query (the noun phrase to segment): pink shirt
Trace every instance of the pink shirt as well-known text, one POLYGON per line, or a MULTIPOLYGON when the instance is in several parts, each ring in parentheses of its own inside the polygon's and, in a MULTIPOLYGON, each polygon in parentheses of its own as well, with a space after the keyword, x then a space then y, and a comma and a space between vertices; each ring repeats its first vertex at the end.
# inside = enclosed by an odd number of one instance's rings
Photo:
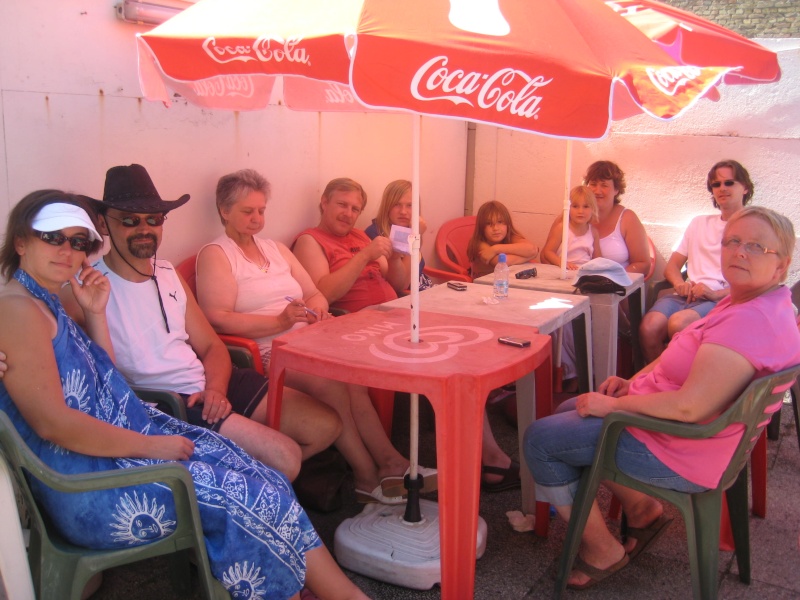
MULTIPOLYGON (((687 378, 696 355, 701 345, 707 343, 717 344, 733 350, 748 360, 756 370, 756 379, 800 363, 800 335, 796 323, 789 289, 782 286, 746 303, 731 305, 729 296, 720 301, 708 315, 676 334, 662 355, 659 364, 650 372, 637 378, 631 383, 629 395, 639 395, 680 389, 687 378)), ((664 434, 628 428, 632 435, 644 444, 661 461, 682 477, 699 485, 710 488, 716 487, 741 437, 743 426, 735 424, 728 427, 712 438, 701 440, 683 439, 664 434)))
MULTIPOLYGON (((331 303, 331 307, 344 309, 350 312, 356 312, 368 306, 379 304, 397 298, 396 292, 382 274, 378 261, 371 261, 362 271, 349 291, 336 302, 331 303)), ((362 230, 352 229, 346 236, 336 236, 316 227, 305 230, 300 235, 310 235, 320 244, 326 256, 331 274, 341 268, 348 262, 361 250, 370 244, 371 240, 362 230)))

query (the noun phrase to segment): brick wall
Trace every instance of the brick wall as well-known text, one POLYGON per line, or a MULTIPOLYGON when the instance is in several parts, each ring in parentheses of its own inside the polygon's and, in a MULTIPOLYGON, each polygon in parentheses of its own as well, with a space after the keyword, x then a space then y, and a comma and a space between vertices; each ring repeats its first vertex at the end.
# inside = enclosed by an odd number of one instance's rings
POLYGON ((800 38, 800 2, 796 0, 661 0, 671 5, 694 13, 734 31, 747 38, 800 38))

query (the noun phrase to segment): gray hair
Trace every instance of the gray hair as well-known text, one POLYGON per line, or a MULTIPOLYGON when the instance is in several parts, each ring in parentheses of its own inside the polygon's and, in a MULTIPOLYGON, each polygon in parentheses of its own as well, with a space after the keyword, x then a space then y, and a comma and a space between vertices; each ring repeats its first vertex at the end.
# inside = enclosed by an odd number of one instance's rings
MULTIPOLYGON (((726 233, 731 226, 735 222, 749 216, 753 216, 759 218, 768 224, 772 228, 778 239, 778 256, 784 258, 788 257, 791 261, 796 241, 794 228, 792 222, 785 216, 772 210, 762 206, 756 206, 750 205, 735 213, 729 218, 725 228, 726 233)), ((788 266, 781 279, 782 283, 788 277, 788 266)))
POLYGON ((222 224, 226 226, 226 222, 222 215, 223 210, 228 211, 246 194, 253 191, 262 192, 269 201, 271 194, 271 185, 263 176, 253 169, 243 169, 223 176, 217 182, 216 193, 216 205, 222 224))

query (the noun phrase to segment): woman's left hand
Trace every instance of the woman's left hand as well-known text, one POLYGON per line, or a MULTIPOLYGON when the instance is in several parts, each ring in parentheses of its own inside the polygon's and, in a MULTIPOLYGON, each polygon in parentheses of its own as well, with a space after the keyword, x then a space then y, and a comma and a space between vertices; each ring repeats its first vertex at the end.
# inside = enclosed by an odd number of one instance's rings
POLYGON ((616 399, 612 397, 601 394, 597 392, 590 392, 578 396, 576 404, 576 410, 581 417, 595 416, 596 417, 603 417, 616 410, 616 399))
POLYGON ((107 303, 110 295, 111 287, 108 278, 92 267, 86 258, 80 272, 70 283, 74 296, 78 304, 85 313, 100 314, 104 314, 107 303))
POLYGON ((328 303, 324 296, 321 293, 317 292, 305 300, 305 305, 308 309, 313 311, 316 315, 316 316, 310 313, 307 314, 309 324, 325 319, 330 318, 329 307, 328 303))

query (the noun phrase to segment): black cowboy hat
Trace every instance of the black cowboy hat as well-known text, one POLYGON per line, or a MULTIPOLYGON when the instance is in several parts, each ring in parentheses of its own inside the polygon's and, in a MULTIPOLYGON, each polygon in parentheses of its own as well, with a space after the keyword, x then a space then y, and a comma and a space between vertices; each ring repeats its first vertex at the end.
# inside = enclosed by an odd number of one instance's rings
POLYGON ((116 166, 109 169, 106 175, 103 200, 90 199, 98 210, 102 212, 109 208, 132 213, 165 213, 175 209, 186 203, 190 198, 189 194, 185 194, 178 199, 173 201, 162 200, 145 168, 138 164, 132 164, 128 166, 116 166))

